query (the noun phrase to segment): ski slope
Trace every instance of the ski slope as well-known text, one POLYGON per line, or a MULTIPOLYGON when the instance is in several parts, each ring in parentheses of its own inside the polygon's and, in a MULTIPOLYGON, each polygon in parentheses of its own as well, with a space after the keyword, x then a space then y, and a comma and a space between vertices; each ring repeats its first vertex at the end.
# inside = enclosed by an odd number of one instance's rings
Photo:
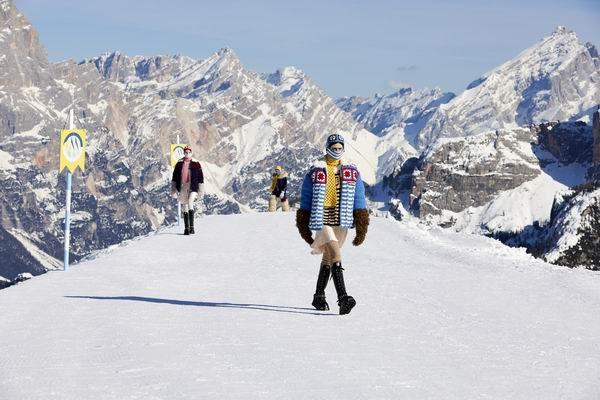
POLYGON ((382 218, 374 218, 364 246, 344 248, 347 290, 359 303, 350 315, 338 316, 332 282, 326 290, 332 311, 319 313, 310 307, 319 263, 295 231, 293 213, 207 216, 197 220, 197 235, 186 237, 171 228, 112 249, 65 272, 52 272, 0 292, 0 399, 42 399, 434 399, 600 399, 600 275, 591 271, 562 269, 531 258, 519 249, 511 249, 485 237, 457 234, 382 218))

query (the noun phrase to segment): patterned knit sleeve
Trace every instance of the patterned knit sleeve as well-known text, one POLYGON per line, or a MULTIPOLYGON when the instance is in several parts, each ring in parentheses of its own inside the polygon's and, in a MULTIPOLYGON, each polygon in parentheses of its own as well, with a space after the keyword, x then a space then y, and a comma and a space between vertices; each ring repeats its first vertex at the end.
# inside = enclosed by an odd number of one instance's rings
POLYGON ((301 197, 300 208, 302 209, 311 210, 313 192, 312 183, 311 170, 304 178, 301 190, 301 197))

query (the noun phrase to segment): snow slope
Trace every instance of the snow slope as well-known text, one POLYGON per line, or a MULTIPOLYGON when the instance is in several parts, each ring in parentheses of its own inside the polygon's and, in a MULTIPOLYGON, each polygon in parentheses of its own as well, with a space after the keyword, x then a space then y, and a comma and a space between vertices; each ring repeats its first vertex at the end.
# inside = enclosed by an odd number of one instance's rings
MULTIPOLYGON (((175 227, 134 241, 74 266, 68 272, 52 272, 0 292, 0 385, 3 399, 401 399, 595 399, 600 397, 600 342, 596 339, 600 326, 600 276, 592 271, 554 267, 485 237, 449 233, 389 219, 375 218, 363 248, 345 248, 346 286, 359 303, 350 315, 340 316, 333 312, 317 312, 310 307, 319 261, 301 241, 293 225, 292 213, 210 216, 197 220, 198 235, 184 238, 175 227)), ((331 306, 335 305, 332 284, 327 291, 331 306)))

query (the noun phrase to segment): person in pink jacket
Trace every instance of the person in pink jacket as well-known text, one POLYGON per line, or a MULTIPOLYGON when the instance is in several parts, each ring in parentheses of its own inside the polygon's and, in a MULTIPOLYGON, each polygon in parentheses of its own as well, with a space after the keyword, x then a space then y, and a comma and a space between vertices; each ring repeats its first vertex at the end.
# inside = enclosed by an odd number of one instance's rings
POLYGON ((204 195, 204 179, 202 169, 200 162, 192 158, 192 148, 187 145, 184 149, 184 157, 177 162, 174 169, 171 184, 171 195, 177 197, 182 206, 184 225, 184 235, 194 234, 194 203, 198 196, 204 195))

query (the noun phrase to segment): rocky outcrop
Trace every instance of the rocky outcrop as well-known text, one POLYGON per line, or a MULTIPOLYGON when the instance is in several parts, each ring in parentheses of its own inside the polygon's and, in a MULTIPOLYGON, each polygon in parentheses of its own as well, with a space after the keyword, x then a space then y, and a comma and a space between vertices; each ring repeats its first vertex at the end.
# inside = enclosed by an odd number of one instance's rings
POLYGON ((596 167, 600 167, 600 110, 596 110, 593 115, 593 123, 592 127, 593 135, 593 165, 596 167))
POLYGON ((572 267, 582 266, 589 269, 600 270, 600 228, 600 185, 596 183, 590 183, 576 190, 553 209, 553 218, 545 229, 543 234, 536 247, 545 249, 541 255, 548 261, 560 265, 572 267))
POLYGON ((409 210, 423 219, 444 226, 452 226, 458 230, 507 238, 534 224, 543 225, 549 220, 553 196, 557 192, 585 182, 587 167, 591 165, 592 132, 590 126, 582 122, 553 122, 525 128, 498 131, 469 137, 439 140, 420 160, 417 169, 392 176, 385 182, 395 198, 403 198, 408 177, 411 183, 405 205, 409 210))
POLYGON ((590 130, 590 126, 579 120, 578 122, 558 122, 544 123, 539 125, 538 143, 547 151, 555 157, 556 161, 564 165, 573 163, 590 164, 592 157, 593 138, 590 130))
POLYGON ((7 287, 11 286, 12 282, 9 280, 5 278, 0 276, 0 289, 3 289, 7 287))
POLYGON ((418 169, 413 174, 413 181, 410 196, 410 208, 416 211, 421 218, 425 218, 429 215, 438 215, 444 210, 458 212, 470 207, 475 207, 485 204, 500 192, 514 188, 536 177, 540 172, 537 159, 534 154, 531 146, 537 142, 537 131, 533 129, 518 129, 510 131, 503 130, 470 137, 443 140, 427 152, 418 169))

